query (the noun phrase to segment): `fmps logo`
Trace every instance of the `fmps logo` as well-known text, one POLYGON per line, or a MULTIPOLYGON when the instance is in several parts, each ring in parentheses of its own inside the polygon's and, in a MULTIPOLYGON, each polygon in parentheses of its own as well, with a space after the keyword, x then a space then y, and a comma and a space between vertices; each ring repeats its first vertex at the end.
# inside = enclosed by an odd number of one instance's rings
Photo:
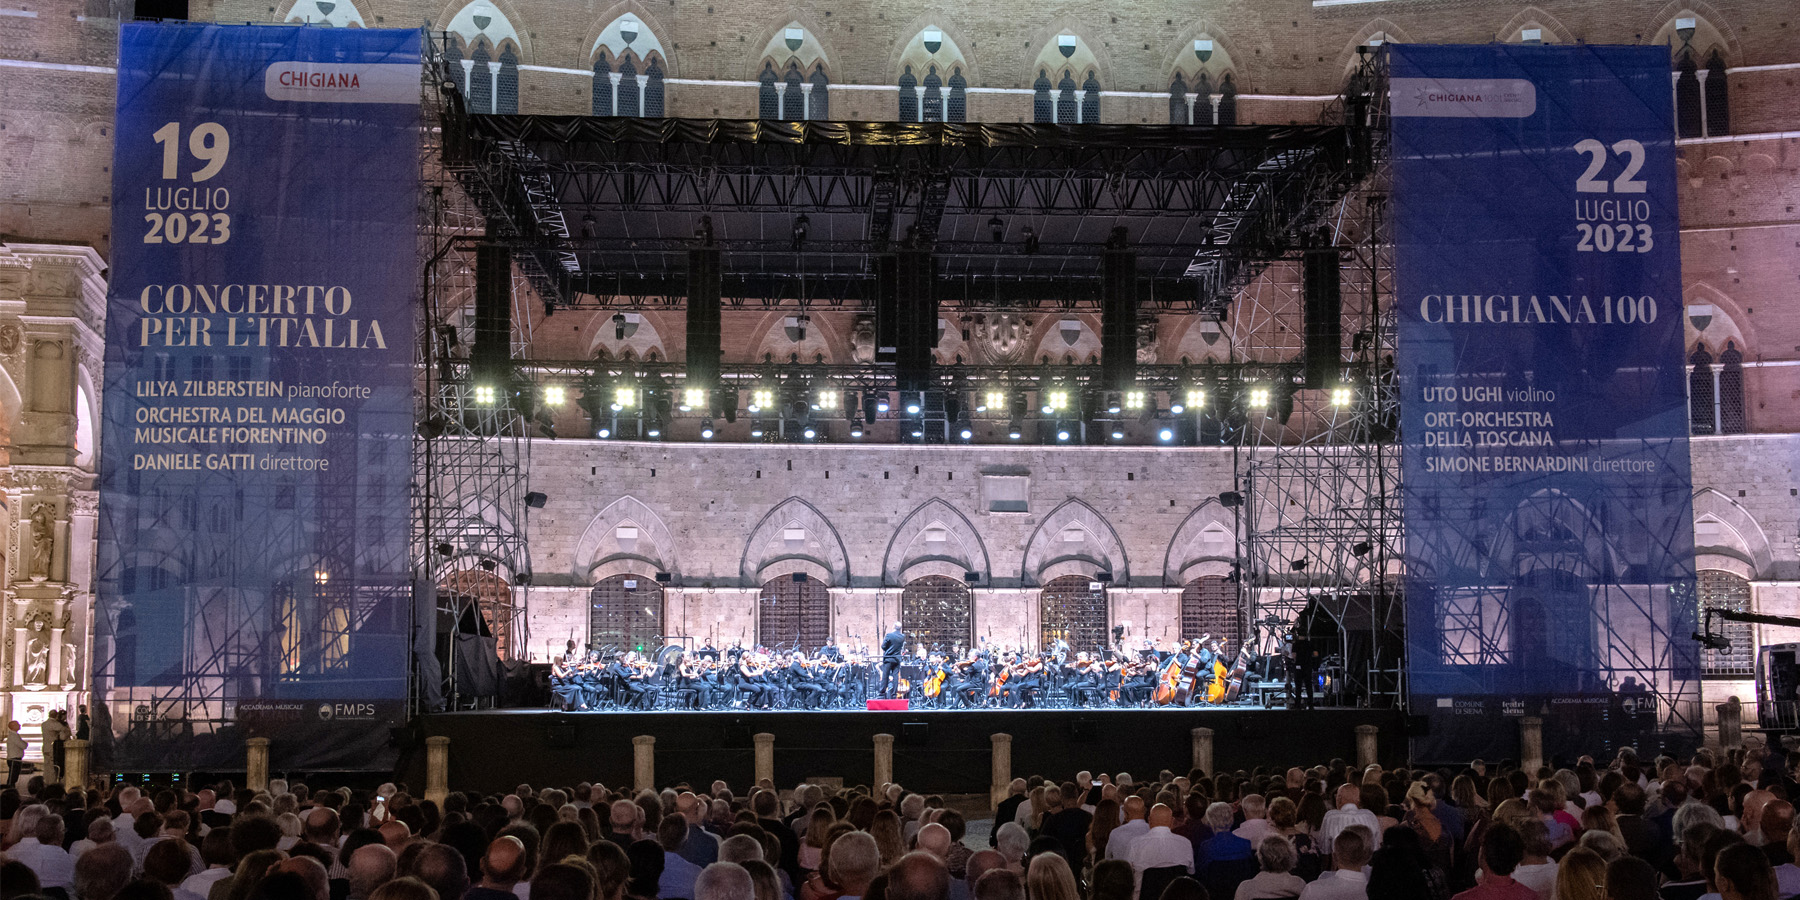
POLYGON ((317 713, 319 720, 327 722, 337 720, 371 720, 376 718, 376 706, 372 703, 329 703, 322 703, 318 708, 317 713))
POLYGON ((391 64, 352 64, 287 61, 273 64, 265 71, 265 94, 272 100, 296 102, 371 103, 418 103, 420 88, 420 68, 415 65, 391 64))

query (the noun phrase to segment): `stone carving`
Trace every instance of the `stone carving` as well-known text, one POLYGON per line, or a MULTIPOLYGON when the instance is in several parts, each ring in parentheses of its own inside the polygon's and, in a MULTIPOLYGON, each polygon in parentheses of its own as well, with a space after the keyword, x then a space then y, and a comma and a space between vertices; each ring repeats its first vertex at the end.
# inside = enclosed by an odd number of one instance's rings
POLYGON ((42 582, 49 578, 54 546, 54 506, 44 501, 33 505, 30 520, 30 531, 31 539, 28 575, 34 581, 42 582))
POLYGON ((873 363, 875 358, 875 321, 873 316, 865 315, 857 315, 854 320, 850 337, 853 361, 865 364, 873 363))
POLYGON ((27 685, 43 685, 48 683, 48 661, 50 646, 45 622, 41 617, 33 621, 31 628, 31 636, 27 641, 24 681, 27 685))
POLYGON ((1158 359, 1157 334, 1157 320, 1153 318, 1145 318, 1140 321, 1137 327, 1136 338, 1136 363, 1143 365, 1155 365, 1158 359))
POLYGON ((1011 313, 975 316, 972 332, 975 347, 988 364, 1010 364, 1020 362, 1027 352, 1032 332, 1033 323, 1030 317, 1011 313))
POLYGON ((0 355, 9 356, 16 356, 22 347, 23 337, 22 329, 15 323, 7 323, 0 326, 0 355))
POLYGON ((62 649, 63 681, 65 685, 77 686, 81 683, 78 678, 79 669, 78 662, 78 648, 74 640, 65 641, 62 649))

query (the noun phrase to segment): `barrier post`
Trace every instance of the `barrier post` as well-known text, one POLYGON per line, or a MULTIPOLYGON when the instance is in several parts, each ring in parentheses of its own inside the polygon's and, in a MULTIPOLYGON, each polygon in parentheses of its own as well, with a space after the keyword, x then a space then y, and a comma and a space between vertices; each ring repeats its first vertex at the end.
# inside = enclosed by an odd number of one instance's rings
POLYGON ((1371 724, 1356 725, 1356 753, 1358 769, 1366 769, 1370 766, 1378 763, 1378 726, 1371 724))
POLYGON ((886 732, 873 735, 874 758, 873 763, 873 784, 877 786, 894 781, 893 766, 893 751, 895 736, 886 732))
POLYGON ((655 790, 654 749, 656 740, 654 736, 642 735, 633 738, 633 759, 634 787, 636 791, 655 790))
POLYGON ((1215 734, 1212 728, 1196 727, 1191 730, 1192 750, 1192 767, 1207 775, 1214 774, 1214 764, 1215 734))
POLYGON ((269 757, 270 739, 263 737, 253 737, 246 740, 247 754, 246 787, 252 791, 267 791, 269 777, 269 757))
POLYGON ((447 736, 438 735, 426 737, 427 755, 427 762, 425 797, 442 807, 449 792, 448 785, 449 750, 452 739, 447 736))
POLYGON ((1012 735, 1004 733, 995 733, 990 736, 992 758, 991 767, 990 804, 996 806, 1009 795, 1009 784, 1012 780, 1012 761, 1011 757, 1012 735))
POLYGON ((1531 778, 1536 778, 1536 772, 1544 763, 1542 747, 1542 719, 1537 717, 1524 717, 1519 720, 1520 736, 1520 748, 1521 769, 1531 778))
POLYGON ((774 745, 775 735, 765 732, 754 734, 754 781, 759 784, 765 781, 774 782, 774 745))

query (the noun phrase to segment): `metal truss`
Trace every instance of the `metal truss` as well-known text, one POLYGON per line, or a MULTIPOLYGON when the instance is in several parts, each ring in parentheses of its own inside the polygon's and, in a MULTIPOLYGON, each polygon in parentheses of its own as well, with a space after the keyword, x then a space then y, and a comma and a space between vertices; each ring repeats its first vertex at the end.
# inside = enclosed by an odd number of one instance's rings
MULTIPOLYGON (((1307 388, 1291 383, 1273 389, 1292 391, 1292 411, 1285 419, 1253 419, 1241 436, 1237 470, 1246 550, 1241 576, 1247 616, 1256 621, 1272 616, 1292 627, 1310 604, 1341 626, 1347 656, 1351 644, 1359 646, 1357 665, 1335 670, 1349 699, 1371 706, 1396 706, 1404 699, 1399 565, 1404 553, 1397 435, 1398 403, 1393 374, 1395 344, 1391 231, 1388 224, 1383 62, 1372 58, 1360 71, 1331 117, 1360 116, 1371 102, 1365 134, 1371 136, 1370 153, 1351 168, 1362 177, 1335 190, 1314 188, 1292 201, 1302 206, 1301 218, 1317 227, 1316 241, 1338 250, 1343 330, 1348 343, 1335 383, 1307 388)), ((1244 342, 1233 349, 1247 359, 1269 362, 1301 355, 1303 289, 1298 265, 1271 266, 1251 289, 1238 292, 1234 315, 1244 342)))
MULTIPOLYGON (((443 139, 462 119, 459 97, 442 87, 453 82, 442 57, 443 35, 427 42, 427 70, 440 76, 426 91, 421 214, 421 303, 416 359, 417 396, 411 524, 412 557, 418 586, 443 585, 448 575, 474 567, 494 571, 514 584, 515 603, 484 627, 508 635, 507 647, 526 648, 524 591, 529 583, 524 496, 529 463, 529 423, 508 405, 481 402, 466 355, 473 342, 473 322, 465 316, 474 297, 475 243, 467 239, 496 227, 533 231, 567 229, 544 210, 529 223, 510 219, 475 198, 494 195, 477 186, 482 168, 452 150, 455 138, 443 139)), ((436 609, 426 610, 414 603, 415 616, 435 615, 436 622, 414 621, 414 659, 423 659, 445 645, 439 632, 468 621, 484 621, 476 598, 456 591, 436 590, 436 609), (438 634, 437 646, 418 646, 438 634)), ((443 658, 441 674, 416 664, 409 705, 416 712, 481 705, 492 698, 472 695, 457 679, 457 666, 443 658)), ((560 258, 520 255, 513 284, 513 354, 521 354, 530 341, 528 298, 553 286, 549 272, 560 270, 560 258)), ((526 178, 524 190, 541 188, 526 178)))

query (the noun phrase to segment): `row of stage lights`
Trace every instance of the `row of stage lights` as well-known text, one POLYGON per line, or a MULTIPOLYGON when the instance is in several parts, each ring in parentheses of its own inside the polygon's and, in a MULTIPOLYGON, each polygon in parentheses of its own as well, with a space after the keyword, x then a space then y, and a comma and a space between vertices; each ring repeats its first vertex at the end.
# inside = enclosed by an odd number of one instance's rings
MULTIPOLYGON (((847 391, 835 389, 812 390, 789 399, 783 409, 781 388, 761 386, 750 389, 746 411, 754 417, 749 436, 761 440, 768 433, 764 417, 776 418, 784 432, 790 422, 803 440, 815 440, 825 429, 819 419, 845 415, 851 439, 859 439, 880 416, 891 414, 890 393, 899 393, 900 419, 911 437, 923 440, 928 421, 944 421, 950 434, 966 443, 975 437, 968 399, 963 391, 861 391, 860 402, 847 391)), ((678 405, 667 398, 670 390, 622 383, 583 389, 585 408, 593 421, 595 437, 612 439, 619 418, 641 420, 643 436, 659 440, 674 411, 701 414, 700 439, 709 441, 716 436, 715 419, 736 420, 739 391, 728 389, 681 388, 678 405)), ((1100 393, 1087 423, 1111 428, 1106 434, 1113 441, 1125 440, 1127 418, 1155 424, 1155 437, 1162 443, 1173 443, 1179 434, 1172 417, 1217 415, 1207 404, 1213 393, 1200 386, 1171 390, 1165 416, 1155 391, 1138 388, 1100 393)), ((990 419, 1007 418, 1007 439, 1021 440, 1030 407, 1025 389, 986 389, 973 394, 973 413, 990 419)), ((1075 401, 1083 395, 1069 386, 1053 385, 1038 390, 1038 414, 1053 424, 1056 443, 1067 443, 1078 436, 1083 420, 1075 401)), ((1250 382, 1239 386, 1235 399, 1241 410, 1279 418, 1284 424, 1292 410, 1292 385, 1250 382)), ((570 389, 557 383, 540 386, 537 398, 550 409, 562 408, 572 400, 570 389)), ((503 389, 493 384, 475 384, 471 395, 476 406, 491 407, 501 403, 503 389)), ((1341 383, 1328 391, 1329 406, 1342 411, 1356 402, 1356 387, 1341 383)))

